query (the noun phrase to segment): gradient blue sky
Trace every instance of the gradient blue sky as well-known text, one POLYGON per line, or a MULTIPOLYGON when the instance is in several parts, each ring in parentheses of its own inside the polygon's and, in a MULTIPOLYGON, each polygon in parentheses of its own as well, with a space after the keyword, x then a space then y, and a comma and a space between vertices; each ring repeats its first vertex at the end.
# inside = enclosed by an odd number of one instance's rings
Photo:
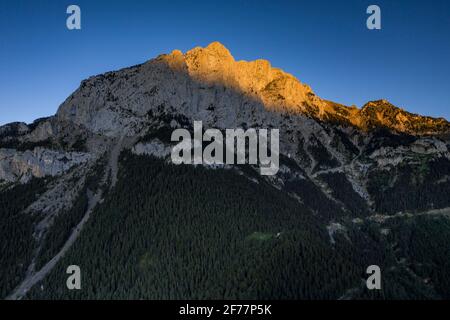
POLYGON ((118 1, 72 0, 38 1, 2 0, 0 7, 0 124, 16 121, 30 122, 37 118, 54 114, 59 106, 79 85, 82 80, 93 75, 143 62, 160 54, 176 49, 187 50, 198 45, 204 46, 213 41, 220 41, 228 47, 236 59, 250 60, 264 58, 310 85, 320 97, 345 104, 361 106, 368 101, 383 98, 412 112, 450 119, 450 0, 414 1, 389 0, 303 1, 230 0, 188 1, 148 1, 138 0, 118 1), (66 7, 71 4, 80 5, 82 13, 82 31, 70 31, 66 29, 66 7), (366 7, 371 4, 378 4, 382 10, 382 31, 371 31, 366 28, 366 7))

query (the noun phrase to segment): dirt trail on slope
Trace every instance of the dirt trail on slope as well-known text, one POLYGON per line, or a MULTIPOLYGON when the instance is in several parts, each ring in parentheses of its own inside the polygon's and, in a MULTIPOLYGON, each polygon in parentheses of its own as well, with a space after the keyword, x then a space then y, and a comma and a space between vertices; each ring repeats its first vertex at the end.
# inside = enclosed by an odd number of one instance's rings
MULTIPOLYGON (((23 298, 34 285, 43 280, 48 273, 52 270, 59 261, 71 247, 78 237, 84 225, 89 219, 91 214, 96 206, 102 198, 102 191, 100 187, 95 194, 89 190, 87 191, 88 205, 86 212, 82 219, 74 229, 69 237, 59 252, 38 271, 27 275, 21 284, 17 286, 14 290, 5 300, 19 300, 23 298)), ((110 153, 108 164, 101 182, 100 185, 107 182, 110 175, 111 179, 111 183, 110 188, 114 187, 117 181, 118 167, 118 162, 119 156, 124 147, 130 147, 136 140, 136 138, 127 138, 121 137, 110 153)))

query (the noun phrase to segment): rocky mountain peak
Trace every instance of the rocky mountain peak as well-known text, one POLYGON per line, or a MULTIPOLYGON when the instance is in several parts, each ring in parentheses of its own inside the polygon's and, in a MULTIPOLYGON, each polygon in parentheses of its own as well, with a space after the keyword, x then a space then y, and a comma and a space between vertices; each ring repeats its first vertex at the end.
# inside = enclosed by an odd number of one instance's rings
POLYGON ((442 118, 435 118, 423 116, 405 111, 404 109, 397 107, 385 99, 372 101, 365 104, 359 113, 364 129, 372 129, 381 127, 409 134, 432 134, 445 133, 450 131, 450 123, 442 118))
POLYGON ((213 42, 204 48, 198 47, 188 51, 184 55, 180 50, 173 51, 167 59, 172 69, 177 70, 184 70, 192 79, 208 85, 221 86, 233 89, 262 103, 266 110, 277 111, 285 111, 296 114, 300 114, 326 121, 330 120, 350 124, 364 130, 370 130, 380 126, 397 131, 415 134, 431 134, 449 130, 448 122, 443 119, 435 119, 411 114, 384 99, 369 102, 360 109, 354 108, 324 100, 314 94, 312 89, 292 75, 278 68, 273 67, 269 61, 261 59, 253 61, 236 61, 226 47, 219 42, 213 42))
POLYGON ((229 50, 221 43, 217 41, 211 43, 203 49, 205 51, 213 55, 215 55, 226 58, 226 59, 233 58, 229 50))
POLYGON ((367 102, 363 107, 362 109, 363 109, 370 110, 368 109, 377 110, 388 110, 399 109, 399 108, 395 106, 387 100, 385 99, 379 99, 381 100, 376 100, 367 102))
POLYGON ((212 85, 225 86, 247 95, 253 96, 263 102, 268 107, 272 109, 290 109, 295 110, 301 107, 302 105, 313 93, 310 87, 302 83, 292 75, 278 68, 274 68, 269 61, 261 59, 253 61, 236 61, 227 48, 219 42, 213 42, 204 48, 198 47, 188 51, 184 55, 177 49, 164 59, 169 62, 171 67, 177 70, 182 70, 185 64, 187 72, 192 79, 207 84, 212 85))
POLYGON ((93 77, 83 81, 79 89, 67 99, 59 109, 57 115, 60 120, 68 121, 88 128, 92 132, 115 136, 125 134, 133 135, 145 128, 148 121, 147 114, 156 110, 183 115, 190 119, 194 118, 219 127, 235 126, 244 123, 250 124, 280 125, 273 119, 285 113, 301 117, 306 117, 322 121, 352 126, 362 130, 371 130, 380 126, 391 130, 413 134, 432 134, 450 131, 450 124, 444 119, 436 119, 412 114, 394 106, 386 100, 371 101, 360 109, 325 100, 317 96, 309 86, 301 82, 294 76, 278 68, 272 66, 269 61, 261 59, 253 61, 236 60, 225 46, 217 41, 203 47, 197 47, 184 53, 179 50, 175 50, 168 54, 164 54, 141 65, 93 77))

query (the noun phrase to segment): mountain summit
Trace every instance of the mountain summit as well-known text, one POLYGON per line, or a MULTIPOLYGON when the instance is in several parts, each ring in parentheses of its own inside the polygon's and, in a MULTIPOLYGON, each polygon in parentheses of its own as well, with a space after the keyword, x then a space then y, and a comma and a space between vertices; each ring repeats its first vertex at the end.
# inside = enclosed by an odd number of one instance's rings
POLYGON ((450 124, 443 119, 437 119, 415 115, 395 107, 384 100, 371 102, 361 109, 346 106, 322 99, 316 95, 308 85, 302 83, 292 75, 274 67, 267 60, 243 61, 236 61, 226 47, 217 41, 204 48, 197 47, 184 53, 176 49, 171 54, 164 54, 141 65, 93 77, 83 81, 79 89, 64 102, 57 114, 59 118, 87 127, 91 131, 117 135, 127 131, 132 135, 138 131, 144 116, 157 107, 203 121, 220 127, 237 126, 242 123, 271 125, 260 121, 270 121, 270 114, 274 112, 305 116, 327 122, 332 122, 365 130, 382 127, 395 131, 417 135, 442 133, 450 131, 450 124))

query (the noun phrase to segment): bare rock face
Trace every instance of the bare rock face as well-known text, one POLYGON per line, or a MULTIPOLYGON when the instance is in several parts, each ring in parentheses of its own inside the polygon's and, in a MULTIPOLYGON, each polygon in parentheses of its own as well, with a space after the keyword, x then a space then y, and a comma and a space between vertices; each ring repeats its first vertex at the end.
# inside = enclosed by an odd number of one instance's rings
POLYGON ((22 152, 11 149, 0 149, 0 180, 12 182, 20 181, 21 182, 26 182, 33 177, 56 176, 68 171, 71 168, 77 165, 85 163, 90 160, 91 156, 85 153, 71 152, 61 152, 40 148, 36 148, 33 150, 29 150, 22 152))
POLYGON ((235 61, 233 57, 227 49, 221 43, 215 42, 204 48, 196 48, 187 52, 184 58, 187 68, 189 76, 197 81, 211 85, 224 86, 246 95, 254 97, 256 101, 260 100, 266 107, 280 108, 284 107, 291 108, 301 107, 301 105, 310 99, 313 94, 312 90, 308 86, 301 83, 293 76, 277 68, 273 68, 269 62, 265 60, 258 60, 250 62, 242 61, 235 61))
POLYGON ((84 127, 93 132, 110 136, 133 135, 141 131, 149 121, 149 111, 153 114, 164 111, 175 114, 182 114, 191 119, 202 120, 208 124, 223 127, 235 127, 243 123, 250 125, 278 125, 278 115, 282 113, 350 126, 366 131, 381 127, 411 134, 432 134, 450 131, 450 124, 443 119, 435 119, 411 114, 390 104, 384 100, 369 102, 364 108, 359 109, 324 100, 316 96, 309 86, 302 83, 292 75, 273 67, 267 60, 245 61, 236 61, 228 50, 220 43, 214 42, 204 48, 197 47, 184 54, 178 50, 162 55, 141 65, 89 78, 81 83, 81 87, 67 99, 58 110, 57 117, 62 120, 73 122, 84 127))
POLYGON ((51 122, 52 121, 43 121, 37 125, 35 129, 31 132, 30 133, 28 137, 30 141, 40 141, 48 139, 55 136, 57 132, 56 132, 54 127, 51 122))
POLYGON ((135 145, 132 149, 132 153, 139 155, 149 155, 154 156, 160 158, 164 158, 171 154, 171 148, 163 143, 159 140, 158 139, 154 139, 153 141, 145 143, 140 142, 135 145))
POLYGON ((183 54, 178 50, 166 55, 162 55, 142 65, 94 77, 82 82, 81 87, 59 108, 58 117, 85 126, 93 132, 114 136, 123 133, 132 135, 139 131, 146 121, 142 118, 150 111, 157 111, 161 108, 193 118, 225 127, 235 126, 241 123, 253 123, 270 122, 270 115, 267 111, 304 111, 304 105, 327 105, 316 97, 309 86, 302 84, 293 76, 277 68, 273 68, 268 61, 258 60, 250 62, 236 61, 227 49, 221 43, 215 42, 204 48, 197 47, 183 54))

